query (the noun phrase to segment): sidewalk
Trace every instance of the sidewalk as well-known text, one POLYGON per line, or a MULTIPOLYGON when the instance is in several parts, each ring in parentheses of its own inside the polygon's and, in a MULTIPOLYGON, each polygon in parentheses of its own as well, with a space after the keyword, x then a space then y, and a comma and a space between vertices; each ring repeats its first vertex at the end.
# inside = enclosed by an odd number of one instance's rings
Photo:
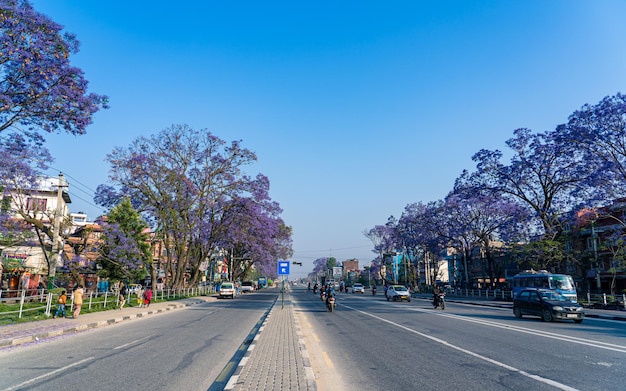
MULTIPOLYGON (((0 349, 4 348, 38 341, 42 339, 73 333, 87 329, 101 327, 146 316, 202 303, 217 299, 213 296, 199 296, 192 298, 170 301, 153 302, 149 308, 127 307, 122 310, 112 310, 89 313, 82 313, 77 319, 67 318, 51 318, 44 320, 0 326, 0 349)), ((69 309, 67 315, 71 315, 69 309)))
POLYGON ((293 306, 288 291, 285 296, 284 308, 280 298, 275 302, 269 314, 236 370, 224 389, 236 391, 243 390, 301 390, 316 391, 316 385, 314 372, 311 366, 303 338, 293 312, 293 306))

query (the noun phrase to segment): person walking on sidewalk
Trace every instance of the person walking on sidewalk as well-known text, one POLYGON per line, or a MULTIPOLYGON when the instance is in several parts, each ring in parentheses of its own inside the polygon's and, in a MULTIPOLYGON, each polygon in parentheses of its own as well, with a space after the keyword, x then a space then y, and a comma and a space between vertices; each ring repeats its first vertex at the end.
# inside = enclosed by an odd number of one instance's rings
POLYGON ((62 290, 57 302, 58 302, 58 305, 57 310, 53 318, 57 318, 57 317, 61 316, 65 318, 66 316, 66 303, 67 297, 65 291, 66 290, 62 290))
POLYGON ((120 282, 119 299, 119 309, 122 310, 126 302, 126 298, 125 297, 127 293, 127 289, 124 283, 122 282, 120 282))
POLYGON ((141 288, 140 287, 137 291, 137 295, 138 307, 141 308, 143 307, 144 299, 144 290, 141 288))
POLYGON ((73 318, 77 318, 80 314, 83 302, 84 291, 83 288, 82 284, 77 287, 79 288, 74 291, 74 294, 73 303, 74 307, 73 318))
POLYGON ((144 293, 144 303, 145 307, 149 307, 153 294, 153 293, 150 287, 147 287, 144 293))

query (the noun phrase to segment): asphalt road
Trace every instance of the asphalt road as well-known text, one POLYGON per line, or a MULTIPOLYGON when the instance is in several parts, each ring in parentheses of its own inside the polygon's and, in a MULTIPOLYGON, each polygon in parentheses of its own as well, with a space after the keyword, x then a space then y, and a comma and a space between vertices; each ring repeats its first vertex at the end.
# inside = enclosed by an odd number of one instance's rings
MULTIPOLYGON (((368 390, 406 391, 419 389, 438 390, 624 390, 623 377, 626 372, 626 329, 625 322, 588 318, 581 324, 570 322, 543 322, 536 318, 515 319, 510 309, 506 309, 449 303, 444 311, 432 309, 428 300, 414 299, 409 303, 386 302, 383 295, 338 294, 337 311, 330 314, 317 296, 296 286, 291 291, 294 312, 307 348, 319 391, 368 390)), ((220 300, 76 334, 59 337, 29 345, 0 351, 0 390, 116 390, 135 389, 158 390, 208 390, 232 363, 242 343, 276 298, 276 292, 261 292, 233 299, 220 300)))
POLYGON ((224 299, 179 310, 72 335, 60 337, 42 343, 0 352, 0 390, 116 390, 135 389, 158 390, 207 390, 224 369, 255 325, 268 309, 276 297, 276 293, 259 293, 239 297, 234 300, 224 299))
POLYGON ((301 315, 305 340, 315 344, 315 349, 308 348, 318 379, 318 389, 343 389, 374 390, 411 390, 418 389, 441 390, 459 389, 472 390, 624 390, 623 375, 626 371, 626 328, 623 322, 587 318, 581 325, 570 321, 545 323, 537 318, 527 317, 515 319, 510 309, 504 309, 448 303, 445 311, 432 309, 429 301, 417 299, 399 303, 387 302, 381 293, 374 297, 369 294, 338 294, 337 312, 329 313, 317 296, 302 290, 294 290, 292 295, 297 301, 301 315))

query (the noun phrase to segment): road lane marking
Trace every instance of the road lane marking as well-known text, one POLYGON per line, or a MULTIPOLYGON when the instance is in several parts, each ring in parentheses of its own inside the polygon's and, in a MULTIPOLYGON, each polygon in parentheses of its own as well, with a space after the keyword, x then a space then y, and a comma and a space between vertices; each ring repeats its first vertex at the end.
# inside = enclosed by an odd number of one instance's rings
POLYGON ((125 348, 132 345, 137 344, 152 337, 152 335, 150 335, 127 343, 113 348, 113 350, 116 350, 125 348))
POLYGON ((332 368, 330 369, 334 368, 334 365, 332 361, 328 355, 327 352, 322 352, 322 355, 328 367, 332 368))
POLYGON ((500 323, 486 320, 478 319, 466 316, 462 316, 433 310, 412 308, 412 311, 429 313, 444 317, 446 317, 473 323, 514 331, 522 333, 574 343, 587 346, 624 353, 626 353, 626 346, 599 341, 592 341, 578 337, 572 336, 565 336, 547 331, 532 329, 514 325, 500 323))
POLYGON ((532 374, 501 362, 452 344, 446 341, 418 331, 394 322, 344 304, 347 307, 362 314, 392 325, 440 344, 463 353, 505 369, 519 374, 545 384, 552 386, 561 390, 570 391, 578 391, 577 389, 544 377, 532 374))
POLYGON ((57 374, 57 373, 65 371, 70 368, 80 365, 84 363, 95 359, 95 357, 90 357, 85 359, 84 359, 72 364, 67 365, 63 367, 28 380, 24 382, 10 387, 3 390, 4 391, 8 391, 21 388, 30 384, 34 383, 38 381, 57 374))

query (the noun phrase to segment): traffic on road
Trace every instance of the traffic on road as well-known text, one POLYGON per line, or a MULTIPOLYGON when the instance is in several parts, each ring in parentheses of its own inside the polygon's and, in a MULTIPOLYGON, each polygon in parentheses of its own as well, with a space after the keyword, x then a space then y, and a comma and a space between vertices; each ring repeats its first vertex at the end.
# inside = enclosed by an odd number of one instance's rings
POLYGON ((484 302, 447 298, 445 311, 433 308, 432 296, 411 294, 412 301, 388 301, 385 295, 335 293, 332 312, 317 293, 301 284, 288 286, 283 304, 279 288, 264 289, 229 300, 212 300, 181 310, 139 317, 135 320, 79 333, 68 334, 26 345, 0 350, 0 367, 11 368, 0 379, 0 390, 94 389, 159 390, 179 389, 196 390, 242 389, 253 377, 257 388, 260 381, 287 381, 282 365, 291 365, 294 373, 310 373, 312 384, 295 378, 288 389, 347 390, 467 389, 472 390, 621 390, 626 356, 626 322, 599 318, 590 313, 580 325, 568 319, 551 319, 550 323, 539 317, 516 317, 512 303, 484 302), (247 347, 256 339, 265 343, 243 358, 247 347))

